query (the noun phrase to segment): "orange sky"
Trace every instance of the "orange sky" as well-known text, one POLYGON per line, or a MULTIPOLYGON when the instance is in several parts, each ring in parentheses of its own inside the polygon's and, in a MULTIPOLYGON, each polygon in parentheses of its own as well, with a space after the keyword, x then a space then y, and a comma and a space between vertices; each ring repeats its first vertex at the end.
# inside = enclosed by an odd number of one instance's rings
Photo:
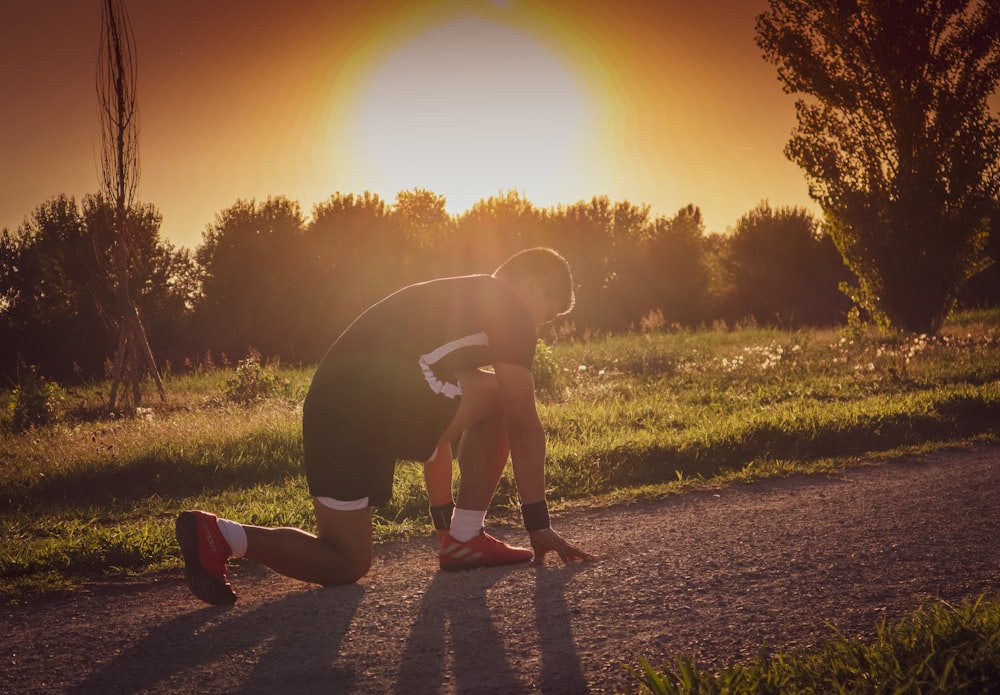
MULTIPOLYGON (((767 0, 558 0, 296 1, 250 0, 130 0, 138 56, 141 172, 139 199, 155 204, 163 214, 162 234, 176 244, 193 248, 216 214, 237 200, 282 194, 299 201, 305 214, 334 192, 375 191, 391 203, 400 189, 427 188, 447 198, 449 212, 462 213, 478 200, 514 187, 540 208, 600 195, 652 206, 654 214, 670 215, 691 202, 702 208, 709 231, 723 231, 764 198, 774 205, 806 205, 813 211, 801 172, 781 154, 794 122, 792 104, 753 42, 753 18, 765 9, 767 0)), ((62 192, 79 197, 98 188, 98 126, 94 80, 100 16, 98 0, 19 0, 0 9, 0 83, 5 98, 0 113, 0 158, 5 170, 0 192, 0 227, 15 228, 38 204, 62 192)))

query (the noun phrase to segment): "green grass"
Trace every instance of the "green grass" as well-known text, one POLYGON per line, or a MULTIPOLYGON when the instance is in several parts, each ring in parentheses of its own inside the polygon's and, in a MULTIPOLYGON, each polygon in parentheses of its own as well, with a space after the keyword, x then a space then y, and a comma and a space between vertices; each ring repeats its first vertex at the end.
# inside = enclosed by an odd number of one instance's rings
MULTIPOLYGON (((965 315, 935 339, 865 335, 850 341, 834 331, 787 332, 758 329, 637 334, 556 345, 541 352, 546 372, 540 411, 548 433, 547 482, 552 504, 595 505, 631 498, 675 494, 691 486, 719 479, 749 480, 801 471, 829 470, 858 459, 997 436, 1000 411, 1000 317, 991 313, 965 315)), ((313 370, 243 362, 235 367, 167 378, 168 401, 159 403, 152 388, 144 407, 126 417, 101 417, 108 384, 64 390, 51 423, 18 433, 6 427, 0 448, 0 591, 6 597, 22 597, 36 578, 38 591, 63 590, 79 581, 179 566, 171 525, 179 508, 206 508, 249 523, 312 527, 313 518, 301 471, 301 402, 313 370)), ((400 465, 393 500, 378 513, 379 538, 429 532, 420 465, 405 463, 400 465)), ((501 484, 494 511, 501 523, 514 519, 515 487, 508 470, 501 484)))
POLYGON ((837 633, 815 651, 797 654, 770 654, 765 650, 753 661, 713 671, 688 658, 678 657, 673 664, 656 669, 643 659, 638 667, 628 667, 638 682, 638 692, 660 695, 716 695, 745 693, 785 695, 832 693, 851 693, 855 695, 936 693, 989 695, 1000 681, 1000 600, 983 596, 975 601, 968 601, 956 606, 940 603, 929 604, 895 623, 881 622, 873 642, 867 643, 837 633))
MULTIPOLYGON (((622 500, 679 494, 698 485, 825 471, 916 451, 995 440, 1000 432, 1000 311, 959 315, 936 339, 870 334, 848 338, 835 331, 736 330, 646 333, 554 345, 539 352, 540 413, 548 433, 547 482, 552 505, 599 506, 622 500)), ((172 529, 177 510, 203 507, 247 523, 313 528, 311 505, 301 471, 301 402, 314 369, 246 363, 167 379, 168 400, 159 403, 151 387, 144 407, 124 417, 103 416, 108 384, 58 390, 44 425, 16 432, 13 405, 0 415, 0 595, 6 601, 74 590, 80 583, 181 567, 172 529)), ((763 655, 755 662, 713 672, 684 659, 658 670, 646 664, 635 671, 638 687, 658 693, 793 692, 930 692, 943 683, 947 692, 976 692, 977 679, 999 677, 985 665, 1000 663, 999 603, 985 600, 957 607, 933 606, 896 625, 882 625, 875 643, 867 646, 838 636, 813 655, 763 655)), ((376 533, 380 539, 430 533, 420 465, 400 464, 391 503, 378 511, 376 533)), ((508 473, 501 482, 491 523, 516 523, 514 482, 508 473)), ((0 404, 16 401, 17 394, 0 392, 0 404)))

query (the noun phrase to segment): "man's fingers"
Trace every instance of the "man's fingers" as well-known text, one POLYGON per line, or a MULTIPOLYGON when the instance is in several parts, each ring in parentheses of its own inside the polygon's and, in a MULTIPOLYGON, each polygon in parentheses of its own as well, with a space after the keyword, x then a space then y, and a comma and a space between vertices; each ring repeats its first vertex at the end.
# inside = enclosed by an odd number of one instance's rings
POLYGON ((538 532, 532 534, 532 547, 534 551, 533 565, 543 565, 546 557, 550 551, 554 551, 565 566, 577 561, 587 561, 592 560, 593 556, 569 544, 549 528, 544 533, 538 532))
POLYGON ((565 565, 568 565, 577 561, 590 561, 594 559, 592 555, 572 546, 567 546, 567 550, 558 554, 565 565))
POLYGON ((593 556, 575 547, 566 544, 564 548, 559 549, 556 551, 560 559, 564 565, 569 565, 577 561, 590 561, 594 559, 593 556))

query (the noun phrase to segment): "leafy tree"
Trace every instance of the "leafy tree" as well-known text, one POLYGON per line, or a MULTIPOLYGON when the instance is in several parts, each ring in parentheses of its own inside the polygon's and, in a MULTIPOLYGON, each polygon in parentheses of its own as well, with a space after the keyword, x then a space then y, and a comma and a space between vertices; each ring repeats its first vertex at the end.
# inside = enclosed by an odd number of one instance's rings
POLYGON ((360 195, 336 193, 314 207, 304 237, 305 260, 301 269, 310 289, 303 298, 298 323, 299 341, 317 360, 337 336, 357 314, 382 296, 395 281, 387 275, 383 261, 398 251, 393 245, 389 206, 378 195, 366 191, 360 195))
POLYGON ((477 202, 457 219, 453 243, 449 244, 449 255, 453 260, 453 273, 490 272, 515 252, 535 246, 543 245, 543 218, 541 212, 517 190, 510 190, 477 202))
MULTIPOLYGON (((180 251, 158 236, 163 217, 152 204, 135 204, 127 213, 130 236, 131 289, 144 315, 150 310, 153 315, 167 310, 175 319, 186 309, 196 290, 193 286, 193 269, 189 252, 180 251), (162 290, 169 286, 173 287, 169 293, 162 290)), ((101 194, 84 196, 80 213, 80 222, 85 230, 90 253, 95 259, 81 258, 76 261, 78 271, 99 276, 96 282, 86 282, 84 277, 77 277, 77 282, 92 287, 98 307, 108 327, 113 328, 117 318, 107 312, 114 309, 115 276, 111 260, 116 246, 116 232, 114 228, 114 205, 101 194)))
POLYGON ((385 270, 400 285, 426 280, 436 276, 447 274, 449 264, 445 257, 454 238, 455 222, 445 209, 446 199, 426 189, 413 189, 399 192, 390 212, 390 220, 397 253, 381 256, 384 261, 392 263, 392 267, 385 270))
POLYGON ((627 201, 620 201, 611 205, 607 237, 610 243, 605 252, 605 272, 601 306, 605 313, 601 327, 613 330, 626 330, 637 324, 654 306, 655 302, 650 283, 653 276, 650 272, 652 259, 650 245, 653 229, 648 205, 635 205, 627 201))
POLYGON ((0 268, 6 317, 11 328, 18 330, 53 315, 70 313, 83 310, 82 304, 89 304, 88 298, 74 291, 82 284, 90 254, 76 199, 61 195, 38 206, 14 234, 5 228, 0 244, 3 262, 0 268))
POLYGON ((389 217, 388 205, 377 195, 366 191, 361 195, 337 193, 321 203, 314 205, 306 233, 306 246, 313 263, 319 263, 327 277, 332 276, 333 272, 355 273, 364 265, 371 262, 370 256, 382 253, 390 242, 389 217))
POLYGON ((986 253, 990 261, 989 266, 983 271, 971 278, 960 301, 961 306, 968 308, 995 307, 1000 305, 1000 203, 998 201, 990 217, 989 238, 986 253))
MULTIPOLYGON (((143 318, 144 327, 157 355, 182 360, 192 348, 192 338, 189 334, 190 313, 200 293, 200 280, 191 250, 176 247, 159 235, 162 219, 161 213, 152 204, 134 204, 128 215, 131 248, 130 293, 143 318)), ((110 262, 116 239, 113 227, 114 207, 101 194, 85 196, 82 205, 81 218, 91 245, 90 255, 97 258, 97 265, 81 263, 88 273, 95 273, 100 294, 96 303, 103 321, 110 332, 114 332, 116 320, 107 312, 115 307, 113 266, 110 262)), ((85 285, 96 284, 83 280, 85 285)))
POLYGON ((15 378, 21 360, 37 365, 49 376, 66 377, 71 374, 72 359, 89 370, 98 370, 110 351, 110 342, 104 332, 93 296, 95 290, 86 283, 93 277, 94 254, 88 242, 75 198, 59 196, 38 206, 13 233, 5 229, 0 240, 0 294, 3 298, 1 313, 4 336, 0 369, 8 380, 15 378), (67 359, 65 352, 66 337, 75 335, 76 353, 67 359))
POLYGON ((775 323, 779 325, 832 324, 842 319, 847 306, 837 286, 846 279, 846 269, 830 238, 821 232, 819 222, 804 208, 794 207, 771 208, 767 202, 763 202, 738 220, 729 245, 728 263, 733 285, 735 307, 739 317, 751 316, 760 323, 775 323))
POLYGON ((448 240, 452 227, 452 220, 446 210, 446 198, 428 190, 418 188, 398 192, 390 214, 400 228, 408 248, 430 248, 441 247, 448 240))
MULTIPOLYGON (((113 234, 108 223, 110 206, 101 195, 85 196, 81 210, 74 198, 62 194, 38 206, 14 234, 6 229, 0 237, 0 322, 5 337, 0 348, 0 372, 9 378, 17 368, 18 357, 39 367, 42 373, 64 381, 74 377, 74 372, 86 377, 103 375, 105 361, 114 353, 113 334, 107 330, 114 325, 106 310, 115 295, 115 276, 98 259, 112 254, 113 234)), ((191 256, 158 239, 161 214, 151 205, 138 204, 129 210, 127 219, 135 243, 133 283, 135 301, 143 315, 154 317, 151 333, 158 347, 167 344, 175 333, 178 323, 184 320, 193 287, 191 256)))
POLYGON ((615 206, 607 196, 595 196, 589 201, 581 201, 569 206, 560 205, 546 212, 547 238, 551 240, 551 245, 562 253, 571 265, 577 289, 576 293, 577 305, 569 318, 581 332, 588 329, 607 330, 614 328, 627 328, 637 317, 623 317, 610 303, 608 290, 616 283, 618 272, 613 262, 613 253, 615 229, 615 206))
POLYGON ((234 205, 218 214, 204 234, 202 244, 195 250, 196 259, 202 270, 202 296, 196 309, 198 329, 212 350, 234 357, 244 356, 252 346, 266 355, 280 355, 291 358, 298 357, 295 326, 296 311, 308 288, 304 286, 309 274, 303 269, 302 242, 305 225, 299 204, 284 197, 270 197, 260 205, 254 200, 238 200, 234 205))
POLYGON ((897 327, 916 332, 936 333, 954 305, 964 283, 984 267, 987 232, 984 220, 1000 186, 1000 127, 987 106, 1000 78, 1000 3, 972 0, 771 0, 770 9, 757 18, 757 41, 766 59, 775 65, 786 92, 804 95, 796 104, 798 124, 784 152, 806 172, 811 196, 820 204, 828 218, 828 231, 860 285, 852 291, 855 301, 897 327))
POLYGON ((678 323, 686 325, 693 325, 710 318, 709 298, 710 272, 706 256, 705 229, 700 209, 692 204, 680 209, 673 218, 659 217, 654 221, 646 257, 649 268, 646 281, 646 289, 653 304, 661 313, 666 324, 678 323))
POLYGON ((708 299, 709 307, 703 319, 733 324, 744 318, 736 304, 736 290, 730 260, 731 234, 712 232, 703 237, 703 257, 708 276, 708 299))

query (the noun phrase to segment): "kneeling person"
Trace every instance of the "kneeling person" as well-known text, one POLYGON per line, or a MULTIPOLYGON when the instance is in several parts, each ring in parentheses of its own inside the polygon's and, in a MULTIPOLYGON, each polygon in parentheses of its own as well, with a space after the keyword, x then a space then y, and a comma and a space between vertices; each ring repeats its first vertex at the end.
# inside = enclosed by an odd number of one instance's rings
POLYGON ((516 253, 491 274, 444 278, 405 287, 370 307, 345 330, 320 363, 304 403, 303 436, 305 469, 317 522, 317 536, 292 528, 269 528, 241 525, 202 511, 182 512, 177 521, 177 537, 184 556, 189 585, 197 597, 214 605, 236 601, 225 574, 228 558, 241 555, 293 578, 324 585, 350 584, 367 574, 373 557, 371 509, 390 500, 396 460, 422 460, 431 513, 440 540, 439 563, 444 571, 534 561, 540 565, 552 550, 566 563, 592 557, 569 544, 550 528, 544 490, 545 435, 536 410, 531 369, 539 327, 572 309, 574 298, 571 272, 565 260, 552 249, 536 248, 516 253), (484 532, 485 515, 509 457, 512 465, 532 550, 510 547, 484 532), (452 441, 460 435, 458 500, 452 500, 452 441))

